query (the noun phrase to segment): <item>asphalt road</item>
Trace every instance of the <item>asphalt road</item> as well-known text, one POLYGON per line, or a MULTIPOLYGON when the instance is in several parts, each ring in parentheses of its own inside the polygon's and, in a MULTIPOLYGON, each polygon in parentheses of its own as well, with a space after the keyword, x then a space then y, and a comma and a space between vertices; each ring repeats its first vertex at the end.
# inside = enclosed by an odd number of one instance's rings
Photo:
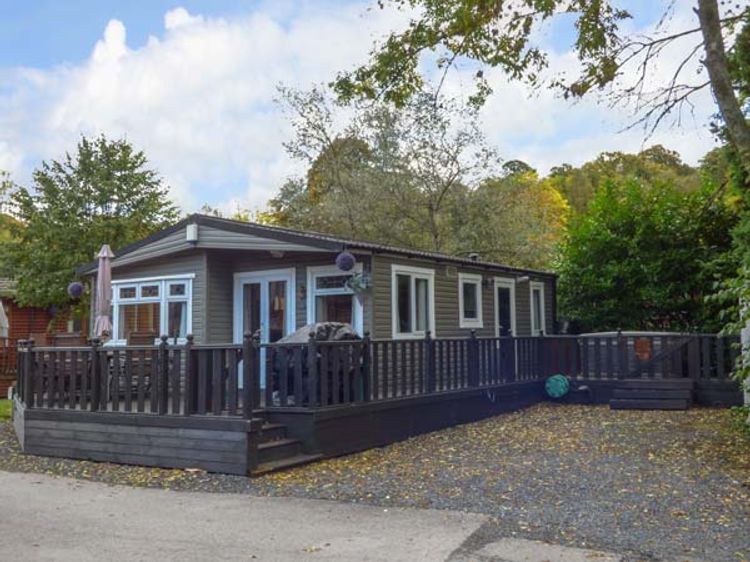
POLYGON ((259 497, 236 494, 215 494, 114 486, 44 475, 0 472, 0 559, 10 561, 24 561, 179 560, 183 562, 203 560, 248 560, 271 561, 312 560, 341 561, 461 561, 468 560, 530 562, 545 560, 560 562, 590 562, 593 555, 598 562, 617 562, 620 557, 510 538, 490 543, 479 543, 472 539, 488 520, 487 516, 460 512, 382 507, 319 500, 259 497))

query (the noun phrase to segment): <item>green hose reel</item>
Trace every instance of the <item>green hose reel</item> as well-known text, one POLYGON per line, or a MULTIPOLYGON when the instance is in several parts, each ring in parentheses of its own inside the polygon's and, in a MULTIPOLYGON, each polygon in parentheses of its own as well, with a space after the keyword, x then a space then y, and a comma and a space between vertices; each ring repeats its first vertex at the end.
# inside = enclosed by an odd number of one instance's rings
POLYGON ((551 375, 546 381, 545 386, 545 391, 550 398, 557 399, 564 397, 570 390, 570 383, 567 377, 561 374, 551 375))

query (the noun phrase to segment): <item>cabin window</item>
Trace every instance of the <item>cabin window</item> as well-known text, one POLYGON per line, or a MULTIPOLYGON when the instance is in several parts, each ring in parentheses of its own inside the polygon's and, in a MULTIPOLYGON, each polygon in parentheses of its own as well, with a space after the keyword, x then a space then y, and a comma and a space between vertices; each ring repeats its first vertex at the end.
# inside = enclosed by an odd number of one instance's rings
POLYGON ((363 309, 361 299, 355 296, 353 291, 346 285, 353 274, 362 272, 362 264, 358 262, 352 272, 344 272, 333 266, 316 266, 308 268, 308 285, 309 289, 308 302, 308 323, 319 322, 338 322, 350 324, 359 334, 363 336, 363 309))
POLYGON ((543 335, 546 331, 544 308, 545 310, 544 297, 544 284, 540 282, 530 282, 530 288, 531 292, 530 296, 531 304, 531 321, 532 335, 543 335))
POLYGON ((113 332, 110 344, 123 345, 127 343, 133 333, 153 335, 155 344, 161 335, 166 335, 172 340, 177 339, 178 343, 185 343, 187 334, 192 330, 192 284, 193 274, 185 276, 155 278, 121 281, 113 281, 113 332))
POLYGON ((482 328, 483 324, 482 313, 482 294, 481 289, 482 283, 482 279, 481 275, 475 274, 467 274, 463 273, 459 275, 459 300, 460 328, 482 328))
POLYGON ((393 321, 393 338, 425 337, 427 330, 434 331, 434 274, 433 270, 393 265, 392 270, 392 299, 393 321))

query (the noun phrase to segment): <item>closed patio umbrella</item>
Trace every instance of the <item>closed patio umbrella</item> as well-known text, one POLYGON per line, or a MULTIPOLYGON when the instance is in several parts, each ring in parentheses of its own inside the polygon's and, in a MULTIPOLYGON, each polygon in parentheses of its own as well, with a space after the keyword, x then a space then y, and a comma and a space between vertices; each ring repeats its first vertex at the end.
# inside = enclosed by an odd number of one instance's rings
POLYGON ((98 260, 97 280, 96 293, 94 334, 98 337, 109 337, 112 332, 111 307, 112 290, 111 281, 111 259, 115 256, 109 247, 106 243, 101 248, 97 256, 98 260))
MULTIPOLYGON (((9 322, 2 302, 0 299, 0 339, 7 339, 9 336, 9 322)), ((2 343, 0 341, 0 346, 2 343)))

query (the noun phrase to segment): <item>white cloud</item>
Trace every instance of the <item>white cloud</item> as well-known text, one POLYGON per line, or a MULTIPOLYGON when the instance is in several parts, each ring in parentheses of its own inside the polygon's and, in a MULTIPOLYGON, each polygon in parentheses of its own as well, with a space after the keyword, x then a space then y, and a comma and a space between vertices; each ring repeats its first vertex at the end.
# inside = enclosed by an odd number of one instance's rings
POLYGON ((92 56, 92 61, 97 64, 104 65, 114 62, 127 55, 128 50, 126 43, 127 32, 123 23, 117 20, 110 20, 105 28, 103 38, 96 43, 92 56))
POLYGON ((169 11, 164 17, 165 33, 138 48, 128 47, 124 23, 111 19, 87 61, 48 70, 16 69, 8 71, 10 87, 0 91, 0 165, 25 180, 42 159, 57 158, 74 147, 80 134, 124 136, 144 150, 172 187, 175 200, 187 210, 198 208, 204 201, 218 206, 240 198, 249 207, 261 206, 297 167, 286 156, 281 143, 289 137, 288 125, 273 102, 279 82, 302 88, 331 79, 337 71, 364 59, 375 37, 393 26, 400 16, 380 10, 362 19, 366 4, 348 6, 298 12, 292 21, 279 21, 262 12, 230 20, 190 15, 183 7, 169 11))
MULTIPOLYGON (((174 199, 188 211, 206 202, 225 209, 262 206, 288 176, 300 168, 285 155, 281 142, 289 138, 290 128, 273 101, 278 82, 301 88, 328 81, 338 72, 365 60, 375 38, 403 24, 405 16, 390 10, 365 11, 370 2, 360 4, 307 6, 290 12, 274 6, 230 19, 200 16, 179 7, 165 13, 163 33, 138 47, 128 45, 126 27, 121 21, 110 20, 87 60, 46 70, 20 68, 0 70, 0 167, 25 180, 42 159, 58 158, 73 148, 80 134, 125 136, 144 151, 173 188, 174 199)), ((589 99, 570 106, 543 88, 531 97, 523 85, 508 83, 498 71, 490 74, 496 92, 483 112, 485 130, 505 158, 522 158, 543 171, 562 162, 580 163, 605 150, 639 150, 643 140, 642 131, 615 134, 629 118, 627 109, 612 110, 589 99)), ((706 118, 714 109, 709 95, 701 96, 696 121, 681 130, 662 129, 652 140, 679 150, 692 163, 713 144, 705 128, 706 118)), ((445 87, 451 92, 465 91, 473 85, 468 72, 451 74, 445 87)), ((553 68, 566 68, 574 64, 571 55, 561 54, 554 57, 553 68)), ((679 52, 670 54, 672 64, 679 52)))
POLYGON ((164 26, 166 30, 171 30, 180 27, 196 23, 202 23, 205 19, 201 16, 192 16, 184 7, 177 7, 177 8, 167 11, 164 17, 164 26))

